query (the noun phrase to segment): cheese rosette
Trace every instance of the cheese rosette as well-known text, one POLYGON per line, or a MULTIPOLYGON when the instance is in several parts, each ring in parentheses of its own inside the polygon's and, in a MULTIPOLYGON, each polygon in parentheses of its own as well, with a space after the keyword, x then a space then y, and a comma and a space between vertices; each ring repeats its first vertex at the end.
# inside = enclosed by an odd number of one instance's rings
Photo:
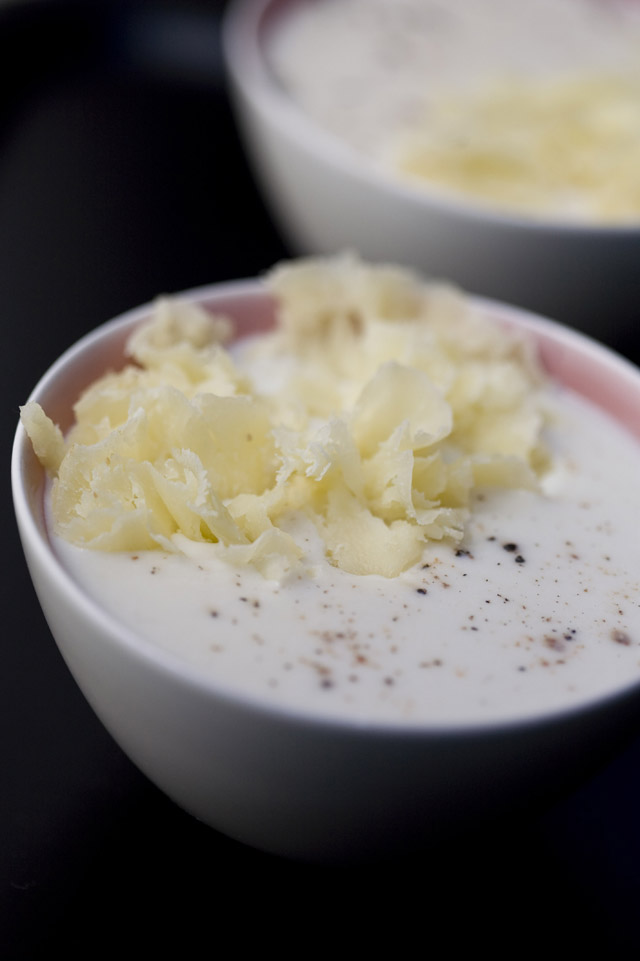
POLYGON ((487 321, 467 298, 449 286, 427 284, 402 268, 368 265, 350 255, 279 264, 266 281, 279 306, 276 329, 225 347, 234 325, 193 305, 165 298, 157 302, 153 318, 132 335, 126 347, 132 363, 97 380, 74 404, 75 424, 65 438, 36 403, 27 404, 20 413, 37 455, 51 475, 51 514, 57 534, 81 546, 108 551, 179 550, 189 553, 191 544, 208 544, 232 564, 251 564, 268 577, 279 578, 307 563, 305 537, 296 537, 296 517, 312 523, 328 562, 352 573, 393 576, 419 562, 427 540, 461 541, 475 492, 485 486, 535 488, 548 459, 543 440, 544 411, 540 389, 544 381, 529 342, 487 321))

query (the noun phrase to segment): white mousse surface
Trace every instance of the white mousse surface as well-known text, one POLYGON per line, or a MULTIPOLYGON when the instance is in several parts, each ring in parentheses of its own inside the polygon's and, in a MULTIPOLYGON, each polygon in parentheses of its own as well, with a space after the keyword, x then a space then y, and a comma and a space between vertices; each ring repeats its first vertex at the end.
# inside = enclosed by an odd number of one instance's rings
POLYGON ((567 707, 640 679, 640 540, 629 532, 635 527, 640 497, 640 445, 606 415, 569 392, 550 390, 550 403, 555 413, 547 435, 555 466, 543 481, 543 493, 498 490, 478 494, 462 544, 429 543, 421 563, 394 579, 349 574, 328 564, 313 525, 292 516, 291 525, 308 525, 308 552, 304 564, 281 583, 265 579, 253 567, 236 568, 214 556, 208 544, 184 543, 189 556, 159 552, 120 553, 86 550, 53 537, 55 551, 78 584, 114 617, 142 637, 190 664, 222 689, 298 711, 361 722, 458 724, 528 716, 567 707))

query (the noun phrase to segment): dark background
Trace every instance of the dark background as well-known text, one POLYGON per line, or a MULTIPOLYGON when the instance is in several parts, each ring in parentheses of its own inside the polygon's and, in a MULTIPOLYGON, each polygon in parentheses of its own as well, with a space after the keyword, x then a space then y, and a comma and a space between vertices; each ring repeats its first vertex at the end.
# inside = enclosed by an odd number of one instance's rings
POLYGON ((640 740, 635 740, 602 773, 549 809, 495 824, 408 863, 367 868, 324 868, 293 864, 248 849, 200 825, 174 806, 135 769, 92 715, 58 655, 29 582, 12 515, 8 477, 10 445, 20 405, 49 364, 80 335, 120 312, 163 293, 261 272, 289 252, 263 206, 241 151, 225 90, 218 36, 224 2, 59 2, 5 1, 0 7, 0 58, 4 79, 0 94, 0 305, 5 338, 0 360, 7 549, 2 580, 4 625, 0 669, 0 959, 41 958, 60 948, 66 957, 91 958, 104 952, 149 952, 164 948, 178 957, 269 949, 291 953, 365 951, 430 954, 482 952, 515 955, 532 948, 554 957, 587 949, 619 957, 640 946, 638 907, 640 892, 640 740))

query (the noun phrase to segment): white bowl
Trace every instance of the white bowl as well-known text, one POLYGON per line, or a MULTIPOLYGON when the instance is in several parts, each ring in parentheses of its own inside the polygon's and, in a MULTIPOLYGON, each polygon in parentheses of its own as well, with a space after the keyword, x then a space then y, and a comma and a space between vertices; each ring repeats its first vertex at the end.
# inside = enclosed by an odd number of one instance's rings
POLYGON ((518 217, 445 199, 386 175, 354 151, 318 127, 279 86, 265 56, 265 37, 299 0, 234 0, 228 9, 224 32, 224 51, 232 98, 248 152, 275 220, 295 253, 333 253, 346 247, 357 250, 366 259, 403 263, 433 277, 444 277, 477 294, 520 305, 579 328, 622 349, 637 331, 640 290, 640 223, 632 226, 591 226, 518 217))
MULTIPOLYGON (((373 858, 415 850, 419 845, 437 843, 491 815, 551 798, 589 772, 636 730, 640 706, 640 684, 631 682, 608 696, 522 720, 450 725, 363 723, 325 718, 263 702, 205 678, 193 667, 133 633, 86 595, 62 566, 48 538, 44 512, 45 475, 20 425, 15 438, 12 472, 15 509, 25 554, 40 602, 60 651, 91 706, 122 748, 147 776, 180 805, 210 826, 253 846, 283 855, 313 860, 373 858)), ((640 372, 622 359, 575 332, 509 308, 486 303, 488 314, 527 330, 539 345, 542 359, 553 375, 600 403, 640 437, 640 372)), ((72 403, 80 391, 106 369, 123 365, 122 347, 128 334, 151 310, 146 305, 95 330, 61 356, 31 394, 64 427, 69 427, 72 403)), ((273 323, 273 305, 258 281, 208 287, 183 296, 235 317, 240 331, 260 330, 273 323)))

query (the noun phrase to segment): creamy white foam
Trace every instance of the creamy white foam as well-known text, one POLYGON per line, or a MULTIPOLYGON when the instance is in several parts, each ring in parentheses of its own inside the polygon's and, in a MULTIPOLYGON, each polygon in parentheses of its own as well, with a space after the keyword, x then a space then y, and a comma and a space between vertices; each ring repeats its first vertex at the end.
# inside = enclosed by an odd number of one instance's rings
POLYGON ((640 445, 621 428, 583 400, 563 391, 550 398, 556 416, 548 433, 556 464, 540 495, 526 491, 486 492, 476 501, 463 545, 429 544, 421 564, 392 580, 374 576, 358 577, 333 568, 324 559, 312 528, 306 528, 309 549, 305 573, 298 572, 282 585, 268 580, 250 568, 234 569, 211 555, 206 545, 194 546, 190 557, 154 552, 123 554, 84 550, 54 538, 55 550, 76 581, 111 614, 149 641, 189 662, 221 687, 289 708, 361 722, 470 722, 528 715, 573 705, 640 678, 640 542, 627 534, 637 518, 640 499, 640 445))

